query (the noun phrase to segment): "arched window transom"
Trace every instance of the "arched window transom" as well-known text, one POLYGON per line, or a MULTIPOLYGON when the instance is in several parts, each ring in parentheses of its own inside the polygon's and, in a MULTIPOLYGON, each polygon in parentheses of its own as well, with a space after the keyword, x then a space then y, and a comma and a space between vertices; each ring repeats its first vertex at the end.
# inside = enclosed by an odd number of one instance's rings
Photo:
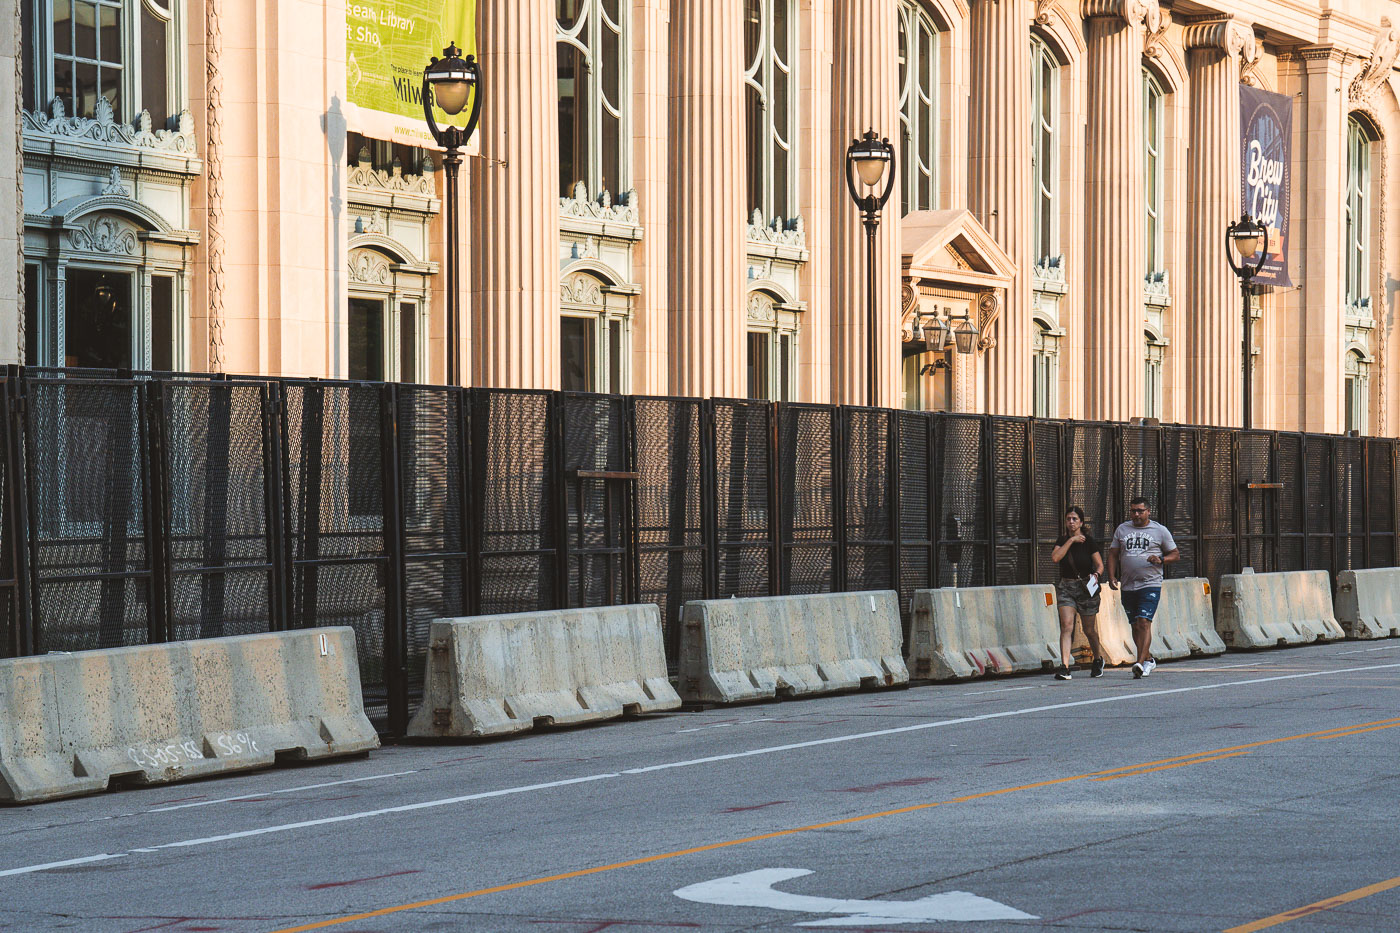
POLYGON ((796 169, 792 145, 795 135, 795 92, 793 62, 795 47, 795 17, 792 10, 792 0, 745 0, 745 80, 748 180, 748 212, 761 211, 764 219, 789 218, 796 214, 796 169))
POLYGON ((937 209, 938 203, 937 168, 938 131, 939 34, 935 23, 923 7, 913 0, 902 0, 899 11, 899 63, 903 212, 937 209))
POLYGON ((1033 36, 1031 43, 1032 123, 1032 165, 1034 200, 1034 229, 1033 242, 1034 256, 1040 259, 1059 255, 1056 216, 1057 188, 1057 134, 1059 65, 1043 40, 1033 36))
POLYGON ((556 0, 558 93, 559 101, 560 194, 570 197, 579 181, 595 196, 605 190, 619 194, 627 191, 627 153, 628 125, 627 88, 628 8, 624 0, 556 0))

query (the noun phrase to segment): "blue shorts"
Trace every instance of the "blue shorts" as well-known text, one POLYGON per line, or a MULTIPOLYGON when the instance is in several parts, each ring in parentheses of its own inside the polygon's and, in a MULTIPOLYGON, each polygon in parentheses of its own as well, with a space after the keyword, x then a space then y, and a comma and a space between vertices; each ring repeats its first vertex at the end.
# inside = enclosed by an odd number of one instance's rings
POLYGON ((1161 587, 1151 587, 1135 590, 1121 590, 1121 604, 1129 620, 1134 621, 1139 619, 1152 620, 1158 607, 1161 593, 1161 587))

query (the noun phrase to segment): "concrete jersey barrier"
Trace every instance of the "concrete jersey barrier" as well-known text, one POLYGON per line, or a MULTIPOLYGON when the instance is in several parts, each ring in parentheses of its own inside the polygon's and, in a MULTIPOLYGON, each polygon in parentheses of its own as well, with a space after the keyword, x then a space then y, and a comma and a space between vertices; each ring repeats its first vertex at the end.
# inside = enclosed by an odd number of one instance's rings
POLYGON ((893 590, 812 595, 690 601, 683 608, 680 671, 681 694, 688 702, 727 703, 827 693, 908 683, 909 677, 902 655, 902 631, 897 594, 893 590))
POLYGON ((494 736, 530 730, 539 722, 550 725, 582 723, 679 708, 681 701, 668 679, 658 607, 650 604, 497 615, 432 622, 423 704, 409 723, 408 736, 424 738, 494 736))
POLYGON ((1344 571, 1338 575, 1338 586, 1335 604, 1336 619, 1351 638, 1372 639, 1400 636, 1400 567, 1344 571))
POLYGON ((989 673, 1039 670, 1059 663, 1059 627, 1054 587, 1039 584, 996 587, 953 587, 916 591, 913 598, 910 659, 915 677, 937 680, 965 679, 989 673))
POLYGON ((22 803, 100 792, 116 777, 137 784, 161 783, 272 765, 277 758, 312 759, 364 752, 379 746, 378 737, 364 713, 353 629, 336 627, 29 657, 0 661, 0 801, 22 803))
POLYGON ((1229 648, 1260 648, 1300 644, 1343 638, 1345 633, 1334 615, 1328 574, 1323 570, 1290 572, 1230 574, 1221 577, 1216 629, 1229 648))
MULTIPOLYGON (((1227 648, 1215 628, 1210 596, 1210 584, 1205 578, 1167 579, 1163 585, 1160 603, 1153 622, 1153 655, 1159 660, 1179 659, 1195 655, 1220 655, 1227 648)), ((1098 630, 1106 661, 1111 665, 1131 664, 1137 659, 1130 621, 1121 607, 1121 591, 1103 587, 1098 618, 1098 630)), ((1076 646, 1086 641, 1082 635, 1076 635, 1076 646)))

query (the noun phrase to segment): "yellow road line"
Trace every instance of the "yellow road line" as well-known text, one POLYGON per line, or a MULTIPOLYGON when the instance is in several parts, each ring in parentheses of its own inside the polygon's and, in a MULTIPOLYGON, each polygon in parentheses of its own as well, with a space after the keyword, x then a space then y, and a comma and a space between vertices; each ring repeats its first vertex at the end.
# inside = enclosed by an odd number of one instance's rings
POLYGON ((1093 778, 1094 781, 1109 781, 1127 777, 1135 776, 1188 766, 1204 762, 1221 760, 1248 755, 1250 751, 1240 751, 1227 754, 1201 757, 1190 760, 1149 768, 1093 778))
POLYGON ((1316 740, 1323 740, 1337 738, 1400 727, 1400 723, 1391 723, 1393 724, 1374 726, 1367 728, 1358 728, 1342 732, 1338 732, 1328 735, 1317 736, 1316 740))
POLYGON ((1314 914, 1332 909, 1400 886, 1400 876, 1380 882, 1328 899, 1228 929, 1223 933, 1251 933, 1287 923, 1314 914))
POLYGON ((850 825, 880 818, 917 812, 945 805, 969 802, 998 796, 1164 765, 1196 763, 1203 756, 1236 757, 1228 753, 1244 754, 1255 748, 1303 739, 1329 736, 1333 733, 1381 726, 1400 725, 1397 718, 1260 741, 1183 756, 971 794, 940 801, 936 801, 714 843, 588 868, 480 889, 277 930, 271 933, 301 933, 393 914, 465 900, 485 895, 523 889, 553 882, 589 876, 602 873, 755 842, 786 837, 806 832, 850 825))

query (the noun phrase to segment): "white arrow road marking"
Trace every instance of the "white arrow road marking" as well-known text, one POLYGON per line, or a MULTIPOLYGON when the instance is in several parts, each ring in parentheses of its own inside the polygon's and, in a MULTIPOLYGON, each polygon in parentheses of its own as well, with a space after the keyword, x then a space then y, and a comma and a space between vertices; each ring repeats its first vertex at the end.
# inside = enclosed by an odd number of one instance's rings
POLYGON ((962 891, 934 894, 915 901, 888 901, 841 899, 792 894, 774 890, 772 885, 813 873, 806 869, 775 868, 758 870, 690 885, 674 891, 675 896, 694 902, 728 906, 758 907, 806 913, 847 915, 796 924, 805 927, 861 926, 873 923, 906 923, 936 921, 1030 920, 1038 918, 993 900, 962 891))

